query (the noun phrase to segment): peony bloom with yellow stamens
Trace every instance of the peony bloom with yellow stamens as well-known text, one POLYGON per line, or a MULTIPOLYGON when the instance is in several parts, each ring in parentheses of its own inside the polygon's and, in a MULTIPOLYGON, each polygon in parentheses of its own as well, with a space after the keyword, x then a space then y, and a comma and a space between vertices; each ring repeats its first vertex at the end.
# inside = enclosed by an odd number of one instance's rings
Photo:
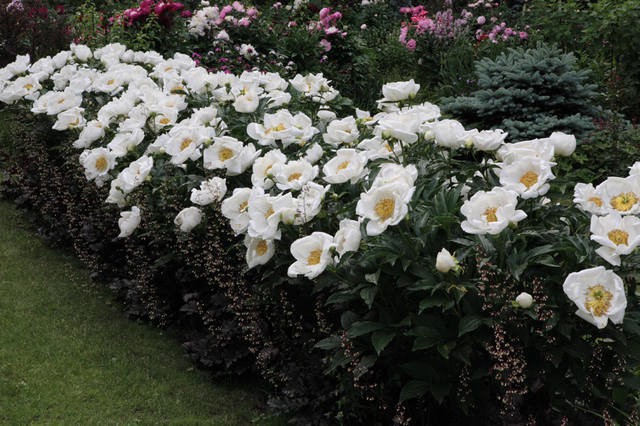
POLYGON ((312 181, 317 177, 319 169, 317 165, 313 165, 304 159, 288 161, 285 165, 281 163, 274 165, 271 170, 276 186, 281 190, 299 190, 308 182, 312 181))
POLYGON ((534 198, 546 194, 550 186, 547 181, 555 178, 550 168, 555 164, 539 158, 531 157, 525 157, 507 165, 503 165, 499 171, 500 181, 504 188, 516 192, 521 198, 525 199, 534 198))
POLYGON ((581 318, 595 325, 600 329, 605 328, 609 319, 616 324, 622 323, 627 303, 623 282, 621 278, 611 270, 607 270, 601 266, 600 266, 569 274, 565 280, 563 286, 564 292, 578 307, 576 314, 581 318))
POLYGON ((243 233, 247 230, 249 224, 250 218, 248 210, 249 199, 251 196, 252 192, 251 188, 236 188, 231 196, 225 199, 221 204, 221 212, 229 221, 230 226, 236 235, 243 233))
POLYGON ((353 185, 366 174, 365 167, 367 163, 367 158, 365 154, 358 152, 354 149, 339 149, 334 157, 325 164, 323 168, 324 180, 329 183, 335 184, 349 182, 353 185))
POLYGON ((332 263, 332 259, 330 250, 334 247, 334 242, 332 236, 323 232, 315 232, 310 235, 299 239, 292 243, 290 250, 296 261, 290 265, 287 272, 288 276, 292 277, 303 275, 309 279, 313 279, 319 275, 332 263))
POLYGON ((576 183, 574 190, 574 203, 582 210, 591 214, 598 215, 603 215, 607 213, 609 209, 606 206, 602 194, 597 191, 592 184, 576 183))
POLYGON ((247 264, 250 269, 256 266, 265 264, 272 258, 275 253, 275 244, 273 239, 263 239, 259 237, 254 238, 246 235, 244 240, 244 244, 247 249, 245 257, 247 264))
POLYGON ((497 234, 506 228, 509 224, 518 222, 527 217, 526 213, 521 210, 516 210, 517 200, 517 193, 503 188, 498 187, 489 192, 479 191, 463 204, 460 211, 467 218, 461 224, 463 231, 472 234, 497 234))
POLYGON ((366 226, 367 235, 372 236, 380 235, 390 226, 396 225, 405 217, 408 212, 408 205, 415 190, 415 186, 409 185, 401 180, 382 185, 373 185, 371 189, 361 195, 356 207, 356 213, 360 218, 369 220, 366 226))
POLYGON ((626 178, 620 177, 610 177, 595 188, 596 192, 602 194, 602 199, 604 206, 609 212, 616 211, 622 215, 636 214, 640 212, 640 175, 632 175, 626 178))
POLYGON ((636 247, 640 244, 640 218, 633 216, 621 216, 617 211, 604 216, 592 216, 590 230, 592 234, 590 238, 601 245, 596 251, 599 255, 612 265, 620 266, 620 255, 627 255, 634 251, 636 247))

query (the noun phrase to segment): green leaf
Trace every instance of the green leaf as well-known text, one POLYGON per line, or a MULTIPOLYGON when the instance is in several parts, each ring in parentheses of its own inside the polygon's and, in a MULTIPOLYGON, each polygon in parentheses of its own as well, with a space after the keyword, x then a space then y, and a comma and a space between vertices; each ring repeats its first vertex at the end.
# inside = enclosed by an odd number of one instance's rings
POLYGON ((400 393, 399 400, 403 402, 409 399, 420 397, 424 395, 429 389, 429 383, 427 382, 417 380, 413 380, 404 385, 400 393))
POLYGON ((422 300, 419 305, 419 315, 426 309, 434 307, 444 307, 449 308, 455 303, 447 297, 443 296, 430 296, 432 297, 427 297, 422 300))
POLYGON ((419 337, 415 339, 412 349, 412 351, 416 351, 420 350, 427 349, 436 345, 440 342, 439 336, 434 336, 428 337, 419 337))
POLYGON ((448 359, 451 352, 455 347, 456 346, 456 342, 455 341, 451 341, 444 344, 437 345, 437 349, 440 354, 443 358, 448 359))
POLYGON ((371 339, 373 345, 378 355, 382 352, 387 345, 391 342, 396 335, 395 331, 382 330, 384 331, 377 331, 372 334, 371 339))
POLYGON ((329 350, 334 349, 340 346, 341 342, 340 338, 336 336, 331 336, 321 340, 314 345, 314 348, 324 349, 325 350, 329 350))
POLYGON ((352 324, 348 331, 348 337, 352 338, 356 337, 376 331, 381 329, 385 326, 383 324, 371 321, 359 321, 352 324))
POLYGON ((368 308, 371 308, 378 290, 378 288, 374 286, 375 287, 369 287, 365 288, 360 291, 360 296, 367 305, 368 308))
POLYGON ((477 316, 466 316, 461 319, 459 323, 458 330, 458 337, 468 333, 475 330, 480 327, 483 323, 485 321, 483 317, 477 316))
POLYGON ((444 399, 448 394, 451 388, 451 383, 440 383, 432 382, 430 385, 429 391, 440 404, 442 403, 444 399))

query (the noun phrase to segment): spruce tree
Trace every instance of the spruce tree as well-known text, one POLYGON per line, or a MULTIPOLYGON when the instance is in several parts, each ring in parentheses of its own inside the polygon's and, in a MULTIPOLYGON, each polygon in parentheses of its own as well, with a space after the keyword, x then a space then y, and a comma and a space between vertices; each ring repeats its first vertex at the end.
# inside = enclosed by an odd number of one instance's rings
POLYGON ((509 133, 509 140, 521 140, 547 136, 554 131, 561 131, 581 137, 594 128, 593 119, 598 115, 599 109, 594 106, 594 100, 597 96, 596 85, 588 83, 588 71, 577 69, 576 59, 572 53, 564 53, 554 46, 539 44, 534 48, 524 49, 510 49, 493 60, 486 58, 476 62, 475 69, 479 89, 468 96, 442 99, 443 110, 466 124, 484 128, 500 128, 509 133))

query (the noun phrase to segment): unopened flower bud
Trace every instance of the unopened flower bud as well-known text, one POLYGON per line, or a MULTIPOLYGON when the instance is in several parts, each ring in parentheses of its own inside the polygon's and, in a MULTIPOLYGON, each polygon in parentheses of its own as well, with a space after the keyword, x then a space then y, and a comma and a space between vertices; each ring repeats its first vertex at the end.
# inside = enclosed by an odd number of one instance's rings
POLYGON ((529 293, 523 292, 521 294, 517 296, 515 300, 520 307, 526 309, 531 307, 533 303, 533 298, 529 293))
POLYGON ((436 269, 440 272, 447 273, 451 270, 458 271, 459 267, 457 259, 453 256, 451 254, 447 249, 443 248, 437 255, 436 260, 436 269))

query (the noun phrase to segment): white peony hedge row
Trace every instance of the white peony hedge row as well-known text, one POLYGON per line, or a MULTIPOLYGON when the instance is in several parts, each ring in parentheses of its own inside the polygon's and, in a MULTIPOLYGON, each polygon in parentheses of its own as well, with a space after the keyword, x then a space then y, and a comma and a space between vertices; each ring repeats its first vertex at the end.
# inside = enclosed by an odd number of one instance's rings
MULTIPOLYGON (((349 105, 322 75, 299 75, 288 81, 273 73, 246 72, 241 75, 211 74, 180 53, 167 60, 154 52, 134 52, 116 43, 92 51, 83 45, 71 45, 70 50, 31 63, 28 56, 22 56, 0 71, 0 102, 17 104, 55 119, 53 129, 71 132, 87 179, 98 185, 111 185, 107 202, 121 207, 120 237, 131 236, 144 218, 146 206, 129 204, 135 191, 150 190, 149 178, 160 159, 176 168, 197 172, 198 184, 190 189, 190 203, 174 218, 176 228, 189 233, 205 219, 208 209, 219 207, 235 235, 243 235, 248 268, 269 263, 280 244, 290 244, 289 275, 316 278, 346 253, 358 251, 364 239, 380 235, 400 223, 409 214, 419 168, 406 162, 404 151, 414 144, 435 144, 446 158, 457 150, 482 151, 494 158, 478 165, 495 173, 500 183, 491 190, 470 193, 464 182, 450 182, 467 197, 460 211, 464 233, 496 235, 527 218, 527 212, 518 207, 524 199, 547 204, 546 194, 553 179, 554 157, 571 155, 577 144, 574 137, 558 132, 544 139, 505 144, 506 134, 499 130, 467 130, 456 120, 441 119, 438 107, 429 103, 411 105, 420 86, 411 81, 389 83, 384 86, 376 115, 356 109, 354 115, 338 116, 349 105), (326 198, 340 199, 347 188, 355 188, 355 209, 341 214, 338 228, 305 232, 317 218, 329 213, 322 211, 326 198), (290 243, 282 240, 282 228, 297 227, 300 237, 290 243)), ((599 245, 596 252, 614 267, 640 243, 640 166, 636 163, 628 177, 613 177, 599 185, 576 184, 575 204, 591 215, 591 239, 599 245)), ((578 315, 600 328, 623 321, 626 303, 623 281, 614 272, 601 266, 568 274, 563 291, 576 304, 578 315)), ((445 273, 457 270, 457 259, 445 249, 438 258, 438 270, 445 273)))

